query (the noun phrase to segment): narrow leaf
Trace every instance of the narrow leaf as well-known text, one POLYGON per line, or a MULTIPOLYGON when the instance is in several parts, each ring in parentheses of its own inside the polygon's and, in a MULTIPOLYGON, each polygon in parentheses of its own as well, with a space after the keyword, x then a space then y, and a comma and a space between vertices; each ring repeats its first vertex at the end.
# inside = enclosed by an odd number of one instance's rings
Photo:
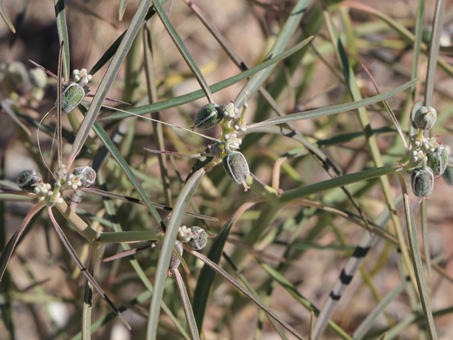
POLYGON ((17 33, 16 32, 15 28, 8 16, 4 8, 4 0, 0 0, 0 14, 2 18, 6 24, 10 29, 13 33, 17 33))
POLYGON ((392 90, 373 97, 368 98, 353 102, 317 109, 292 114, 282 117, 278 117, 266 120, 255 124, 251 124, 248 128, 252 129, 258 127, 282 124, 284 123, 301 120, 323 116, 335 114, 349 111, 379 102, 392 96, 407 89, 417 82, 417 79, 408 82, 392 90))
POLYGON ((73 146, 68 157, 67 168, 70 169, 73 162, 80 151, 86 140, 96 119, 103 102, 118 73, 122 63, 128 52, 138 32, 143 24, 143 21, 146 15, 151 2, 151 0, 142 0, 139 5, 135 14, 118 48, 117 52, 113 58, 106 73, 99 86, 91 104, 90 108, 87 113, 76 136, 73 146))
MULTIPOLYGON (((258 65, 230 78, 212 85, 210 88, 213 93, 217 92, 238 82, 249 77, 254 74, 268 67, 273 64, 286 58, 293 54, 305 46, 313 37, 310 37, 288 50, 274 57, 269 59, 258 65)), ((149 113, 156 112, 169 108, 180 105, 202 98, 204 94, 202 90, 198 90, 193 92, 167 100, 144 106, 134 108, 128 111, 141 115, 149 113)), ((102 118, 99 120, 114 119, 119 119, 132 116, 131 114, 125 113, 115 113, 102 118)))
MULTIPOLYGON (((298 0, 292 10, 272 48, 266 57, 269 58, 276 54, 283 52, 297 28, 298 28, 301 20, 305 12, 306 12, 309 1, 307 0, 298 0)), ((253 95, 258 88, 260 88, 272 72, 275 66, 273 66, 255 75, 248 81, 246 85, 237 96, 234 101, 236 106, 239 107, 245 103, 246 99, 253 95)))
POLYGON ((120 0, 119 13, 119 20, 121 21, 124 15, 127 5, 127 0, 120 0))
POLYGON ((183 306, 186 317, 187 322, 193 339, 195 340, 199 340, 198 330, 195 318, 193 312, 190 300, 184 282, 177 268, 172 272, 174 273, 183 306))
POLYGON ((279 317, 270 309, 258 298, 256 297, 235 280, 224 270, 215 263, 200 253, 189 249, 185 249, 209 266, 224 278, 237 289, 259 307, 266 313, 292 334, 298 339, 304 339, 298 332, 287 323, 279 317))
MULTIPOLYGON (((198 327, 201 330, 208 300, 210 292, 215 276, 215 272, 206 264, 201 271, 199 275, 199 279, 194 293, 194 298, 193 309, 198 327)), ((215 263, 219 263, 225 244, 231 228, 234 222, 231 218, 223 227, 213 243, 208 255, 208 258, 212 260, 215 263)))
POLYGON ((171 256, 173 252, 175 242, 179 227, 183 218, 185 210, 187 207, 197 187, 205 173, 204 169, 199 169, 186 183, 178 196, 174 210, 170 218, 159 256, 154 284, 154 292, 150 306, 146 340, 156 340, 157 332, 159 318, 163 295, 164 287, 171 256))
POLYGON ((64 0, 55 0, 55 11, 56 15, 57 27, 59 38, 60 45, 63 44, 64 51, 63 53, 64 75, 63 73, 65 81, 69 80, 70 72, 70 63, 69 42, 69 38, 66 19, 66 16, 64 0))
POLYGON ((0 282, 1 282, 7 266, 17 244, 19 240, 25 229, 34 215, 40 211, 44 206, 43 204, 38 204, 33 207, 25 217, 21 224, 6 245, 2 252, 0 256, 0 282))
POLYGON ((212 95, 209 87, 201 72, 185 46, 183 42, 170 22, 168 18, 159 1, 160 0, 153 0, 154 6, 163 24, 170 35, 173 41, 184 59, 199 83, 209 102, 212 103, 213 101, 212 95))

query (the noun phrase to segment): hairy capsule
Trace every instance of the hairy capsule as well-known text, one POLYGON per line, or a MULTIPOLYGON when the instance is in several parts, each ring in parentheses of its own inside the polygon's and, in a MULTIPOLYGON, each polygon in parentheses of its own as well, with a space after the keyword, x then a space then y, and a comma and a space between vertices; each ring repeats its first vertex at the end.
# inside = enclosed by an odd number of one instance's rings
POLYGON ((434 174, 431 168, 428 167, 424 168, 417 168, 412 171, 411 180, 411 184, 413 192, 417 197, 426 198, 432 193, 434 185, 434 174))
POLYGON ((441 147, 436 150, 437 151, 431 152, 426 154, 427 158, 427 164, 433 171, 435 177, 441 176, 445 171, 447 167, 448 163, 448 153, 446 149, 442 147, 441 147))
POLYGON ((419 129, 424 130, 428 130, 432 129, 436 121, 437 117, 437 113, 435 109, 432 107, 422 106, 415 112, 414 116, 414 120, 415 126, 419 129))
POLYGON ((208 129, 217 125, 223 119, 223 115, 222 111, 218 110, 219 106, 214 103, 209 103, 201 108, 196 114, 194 120, 194 128, 208 129))
POLYGON ((75 82, 70 83, 63 86, 62 99, 61 107, 64 112, 68 114, 71 112, 79 105, 86 95, 84 87, 79 84, 75 82))
POLYGON ((73 174, 76 176, 82 176, 82 180, 81 178, 83 188, 84 187, 88 187, 92 185, 95 181, 96 177, 96 173, 94 169, 88 166, 80 166, 82 167, 75 168, 73 174))
POLYGON ((37 184, 42 182, 42 178, 41 175, 34 170, 25 170, 21 173, 20 173, 16 179, 17 184, 22 190, 32 192, 37 184))
POLYGON ((233 151, 228 153, 222 160, 222 164, 226 172, 235 183, 240 184, 245 184, 245 180, 249 177, 250 173, 249 167, 247 162, 243 154, 237 151, 233 151))
POLYGON ((196 250, 200 250, 204 248, 206 246, 207 242, 208 236, 205 230, 204 229, 197 226, 194 226, 189 229, 189 233, 190 237, 189 241, 185 242, 187 246, 188 246, 192 249, 196 250))

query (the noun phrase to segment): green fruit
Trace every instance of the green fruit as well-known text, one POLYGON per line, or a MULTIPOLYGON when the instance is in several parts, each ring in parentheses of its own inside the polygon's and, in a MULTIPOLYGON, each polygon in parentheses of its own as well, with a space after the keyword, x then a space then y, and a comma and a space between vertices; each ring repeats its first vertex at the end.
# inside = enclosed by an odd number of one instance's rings
POLYGON ((419 129, 424 130, 428 130, 432 129, 436 121, 437 117, 437 113, 435 109, 432 107, 422 106, 415 112, 414 116, 414 120, 415 126, 419 129))
POLYGON ((427 164, 433 171, 435 177, 441 176, 445 171, 447 167, 448 163, 448 153, 446 149, 442 147, 441 147, 436 150, 436 151, 428 153, 427 154, 427 164))
POLYGON ((208 236, 205 230, 204 229, 197 226, 195 226, 190 228, 190 240, 186 242, 186 245, 195 250, 200 250, 204 248, 206 246, 207 242, 208 236))
POLYGON ((222 164, 226 172, 235 183, 240 184, 244 183, 246 179, 250 176, 250 171, 246 160, 242 153, 235 151, 233 151, 228 153, 222 160, 222 164))
POLYGON ((61 106, 63 111, 68 114, 74 110, 82 101, 86 95, 83 87, 79 84, 75 82, 70 83, 63 86, 62 99, 61 106))
POLYGON ((42 182, 42 178, 41 175, 34 170, 26 170, 21 173, 20 173, 16 179, 16 183, 21 189, 25 191, 32 192, 37 184, 42 182))
POLYGON ((434 185, 434 174, 431 168, 428 167, 424 168, 417 168, 412 171, 411 179, 411 183, 413 192, 417 197, 426 198, 432 193, 434 185))
POLYGON ((208 129, 215 126, 220 123, 223 118, 223 114, 219 109, 218 111, 219 106, 214 103, 209 103, 199 110, 195 116, 194 123, 194 128, 208 129))
POLYGON ((82 181, 81 179, 82 185, 83 187, 87 187, 91 186, 94 182, 96 178, 96 173, 94 169, 88 166, 84 166, 76 168, 75 167, 73 174, 76 176, 82 176, 82 181))

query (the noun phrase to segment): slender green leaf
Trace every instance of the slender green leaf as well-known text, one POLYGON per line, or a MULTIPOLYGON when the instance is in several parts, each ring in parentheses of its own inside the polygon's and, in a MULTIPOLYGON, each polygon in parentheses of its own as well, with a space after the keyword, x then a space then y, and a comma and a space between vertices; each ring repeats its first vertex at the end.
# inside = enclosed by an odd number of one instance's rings
POLYGON ((235 280, 224 270, 215 263, 203 255, 197 252, 188 249, 188 251, 203 262, 208 265, 218 273, 243 294, 259 307, 267 314, 274 319, 282 326, 298 339, 304 339, 301 335, 288 324, 283 320, 279 317, 270 309, 258 298, 256 297, 241 285, 235 280))
POLYGON ((429 49, 429 55, 428 68, 426 78, 425 85, 424 106, 432 106, 432 98, 434 90, 435 77, 435 73, 437 65, 439 51, 440 45, 440 40, 442 29, 442 21, 444 9, 444 0, 437 0, 436 7, 432 29, 432 34, 429 49))
POLYGON ((157 222, 161 228, 165 229, 165 226, 162 221, 159 214, 140 184, 130 168, 123 158, 118 150, 105 131, 99 123, 95 122, 93 128, 98 137, 102 142, 124 172, 131 182, 137 191, 140 197, 157 222))
POLYGON ((106 73, 99 86, 88 111, 80 127, 69 155, 67 165, 69 170, 73 162, 80 151, 86 140, 96 119, 103 102, 118 73, 123 61, 142 25, 148 9, 152 0, 142 0, 139 5, 135 14, 118 48, 118 50, 112 60, 106 73))
POLYGON ((124 15, 127 5, 127 0, 120 0, 119 13, 119 20, 121 21, 124 15))
POLYGON ((15 103, 15 101, 9 98, 7 98, 1 101, 1 107, 14 121, 28 136, 31 136, 31 133, 27 126, 18 118, 16 113, 14 109, 15 103))
POLYGON ((156 10, 163 24, 170 35, 174 43, 199 83, 209 102, 212 103, 213 101, 212 95, 209 87, 201 72, 185 46, 183 42, 170 22, 166 14, 161 5, 159 0, 154 0, 153 3, 156 10))
MULTIPOLYGON (((270 66, 271 65, 284 59, 296 52, 306 45, 312 38, 311 36, 292 48, 276 56, 265 61, 264 62, 237 75, 212 85, 210 88, 212 93, 217 92, 238 82, 270 66)), ((202 98, 204 95, 202 90, 198 90, 193 92, 167 100, 144 106, 134 108, 129 111, 135 114, 143 115, 149 113, 156 112, 190 102, 202 98)), ((131 114, 125 113, 115 113, 102 118, 99 120, 114 119, 119 119, 132 116, 131 114)))
POLYGON ((44 206, 43 204, 37 204, 27 214, 19 227, 8 242, 2 252, 0 256, 0 283, 2 279, 5 272, 10 259, 19 240, 25 229, 34 215, 40 211, 44 206))
POLYGON ((177 268, 172 272, 174 273, 178 288, 183 305, 184 310, 186 317, 187 322, 193 339, 195 340, 199 340, 199 334, 198 330, 197 325, 190 300, 184 282, 177 268))
POLYGON ((17 33, 16 32, 15 28, 6 12, 4 8, 4 0, 0 0, 0 14, 5 23, 10 29, 13 33, 17 33))
MULTIPOLYGON (((307 0, 298 0, 291 12, 273 46, 266 58, 270 58, 283 52, 297 28, 298 28, 301 20, 307 8, 309 1, 307 0)), ((246 99, 251 97, 263 84, 272 72, 275 67, 275 65, 255 75, 248 81, 246 85, 237 96, 234 101, 236 107, 240 107, 245 103, 246 99)))
MULTIPOLYGON (((377 17, 386 23, 392 28, 404 39, 409 42, 414 43, 414 37, 413 33, 397 22, 390 17, 375 9, 361 2, 347 0, 341 2, 341 5, 347 6, 355 9, 361 11, 365 12, 377 17)), ((453 76, 453 67, 442 58, 437 59, 438 64, 449 76, 453 76)), ((426 53, 428 50, 426 44, 422 43, 421 46, 422 51, 426 53)))
POLYGON ((366 318, 362 322, 358 328, 354 331, 353 336, 354 340, 361 340, 365 336, 367 331, 373 326, 373 324, 379 316, 387 307, 390 303, 394 301, 399 294, 405 289, 402 283, 400 283, 389 293, 383 298, 372 312, 368 314, 366 318))
POLYGON ((435 327, 432 312, 430 305, 428 290, 424 276, 423 267, 421 259, 420 250, 418 243, 416 227, 413 213, 409 198, 405 181, 402 175, 398 172, 398 177, 402 189, 404 204, 406 221, 409 239, 409 248, 413 262, 419 297, 423 310, 423 314, 427 330, 427 335, 430 340, 437 340, 436 328, 435 327))
POLYGON ((55 11, 56 15, 57 27, 59 38, 60 45, 63 44, 63 65, 64 71, 63 75, 65 80, 68 81, 70 76, 70 61, 69 42, 68 27, 67 29, 66 14, 64 0, 55 0, 55 11))
POLYGON ((129 324, 121 315, 121 313, 116 307, 111 300, 106 294, 91 274, 85 267, 64 233, 55 218, 52 211, 52 207, 47 207, 48 214, 58 236, 69 254, 76 264, 79 269, 88 281, 96 290, 100 295, 107 303, 112 310, 120 319, 126 327, 130 330, 132 328, 129 324))
POLYGON ((161 305, 163 296, 164 286, 170 261, 172 255, 177 234, 186 209, 197 187, 205 173, 204 169, 200 169, 187 181, 179 194, 165 234, 165 238, 162 244, 156 271, 154 285, 154 292, 150 306, 148 323, 147 328, 147 340, 155 340, 157 335, 157 331, 161 305))
MULTIPOLYGON (((265 271, 278 283, 306 309, 313 312, 317 315, 319 314, 319 310, 307 299, 301 294, 298 291, 291 283, 278 272, 268 265, 264 263, 259 263, 265 271)), ((346 339, 350 340, 352 339, 343 329, 333 322, 334 321, 329 320, 327 324, 329 328, 333 331, 342 339, 346 339)))
POLYGON ((295 113, 282 117, 278 117, 270 119, 257 123, 249 125, 248 128, 252 129, 264 126, 268 126, 281 124, 289 122, 301 120, 323 116, 346 112, 362 107, 376 103, 388 98, 411 87, 418 80, 412 80, 392 90, 376 96, 349 103, 332 106, 303 112, 295 113))
MULTIPOLYGON (((138 261, 134 258, 130 257, 129 261, 131 265, 137 274, 139 278, 150 294, 153 292, 153 287, 147 276, 145 272, 140 265, 138 261)), ((103 200, 106 211, 111 220, 109 223, 113 228, 114 232, 123 232, 121 225, 117 222, 118 220, 112 203, 109 197, 104 197, 104 200, 103 200)), ((176 327, 186 340, 189 340, 190 338, 178 320, 167 305, 167 304, 163 302, 162 307, 164 311, 169 317, 176 327)), ((106 184, 104 177, 100 171, 97 177, 100 185, 105 189, 106 184)), ((121 243, 122 248, 126 251, 130 250, 132 248, 126 243, 121 243)), ((93 332, 93 326, 92 329, 93 332)))
MULTIPOLYGON (((215 276, 215 272, 206 263, 200 273, 198 282, 194 294, 194 298, 193 309, 199 330, 201 331, 208 299, 215 276)), ((217 236, 213 243, 208 255, 209 259, 218 264, 220 260, 225 244, 231 228, 233 226, 234 220, 230 219, 223 227, 221 231, 217 236)))

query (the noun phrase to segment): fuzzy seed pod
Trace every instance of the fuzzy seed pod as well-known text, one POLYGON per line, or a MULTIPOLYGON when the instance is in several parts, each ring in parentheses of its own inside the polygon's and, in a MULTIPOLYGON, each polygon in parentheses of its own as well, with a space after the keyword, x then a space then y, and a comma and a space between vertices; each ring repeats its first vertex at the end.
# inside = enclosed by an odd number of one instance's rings
POLYGON ((222 112, 218 110, 219 106, 214 103, 209 103, 202 108, 196 113, 194 121, 194 128, 208 129, 217 125, 223 118, 222 112))
POLYGON ((84 166, 76 168, 75 168, 73 173, 76 177, 82 175, 83 177, 82 182, 82 186, 84 187, 88 187, 92 185, 95 181, 96 177, 96 173, 94 169, 88 166, 84 166))
POLYGON ((81 102, 84 98, 86 94, 84 88, 79 84, 75 82, 72 82, 63 86, 62 99, 61 107, 64 112, 68 114, 74 110, 81 102))
POLYGON ((34 170, 26 170, 21 173, 20 173, 16 179, 16 183, 23 191, 27 191, 32 192, 37 184, 42 182, 42 178, 41 175, 34 170))
POLYGON ((23 63, 18 61, 10 62, 7 66, 4 74, 3 85, 6 89, 8 93, 14 92, 19 94, 23 94, 29 91, 31 86, 29 76, 26 68, 23 63))
POLYGON ((424 130, 428 130, 432 129, 435 123, 437 118, 437 114, 436 110, 432 107, 421 106, 415 113, 414 116, 414 120, 415 126, 419 129, 424 130))
POLYGON ((207 242, 208 236, 205 230, 204 229, 197 226, 194 226, 190 228, 190 240, 185 244, 188 246, 192 249, 196 250, 200 250, 204 248, 206 246, 207 242))
POLYGON ((419 168, 412 171, 411 179, 411 183, 413 192, 417 197, 426 198, 432 193, 434 185, 434 174, 431 168, 428 167, 424 168, 419 168))
POLYGON ((39 68, 36 68, 29 71, 30 79, 33 86, 39 89, 43 89, 47 86, 48 80, 48 78, 46 72, 39 68))
MULTIPOLYGON (((173 251, 171 258, 169 266, 168 271, 174 270, 174 269, 178 268, 178 267, 180 263, 179 257, 173 251)), ((180 255, 182 256, 183 252, 183 247, 181 242, 180 241, 176 241, 175 243, 175 247, 176 247, 180 255)))
POLYGON ((242 153, 234 151, 228 153, 222 160, 222 164, 226 172, 235 183, 239 184, 243 184, 250 174, 250 171, 246 160, 242 153))
POLYGON ((434 152, 427 153, 427 164, 433 171, 435 177, 441 176, 445 171, 447 167, 448 163, 448 153, 446 149, 442 147, 440 147, 434 152))

